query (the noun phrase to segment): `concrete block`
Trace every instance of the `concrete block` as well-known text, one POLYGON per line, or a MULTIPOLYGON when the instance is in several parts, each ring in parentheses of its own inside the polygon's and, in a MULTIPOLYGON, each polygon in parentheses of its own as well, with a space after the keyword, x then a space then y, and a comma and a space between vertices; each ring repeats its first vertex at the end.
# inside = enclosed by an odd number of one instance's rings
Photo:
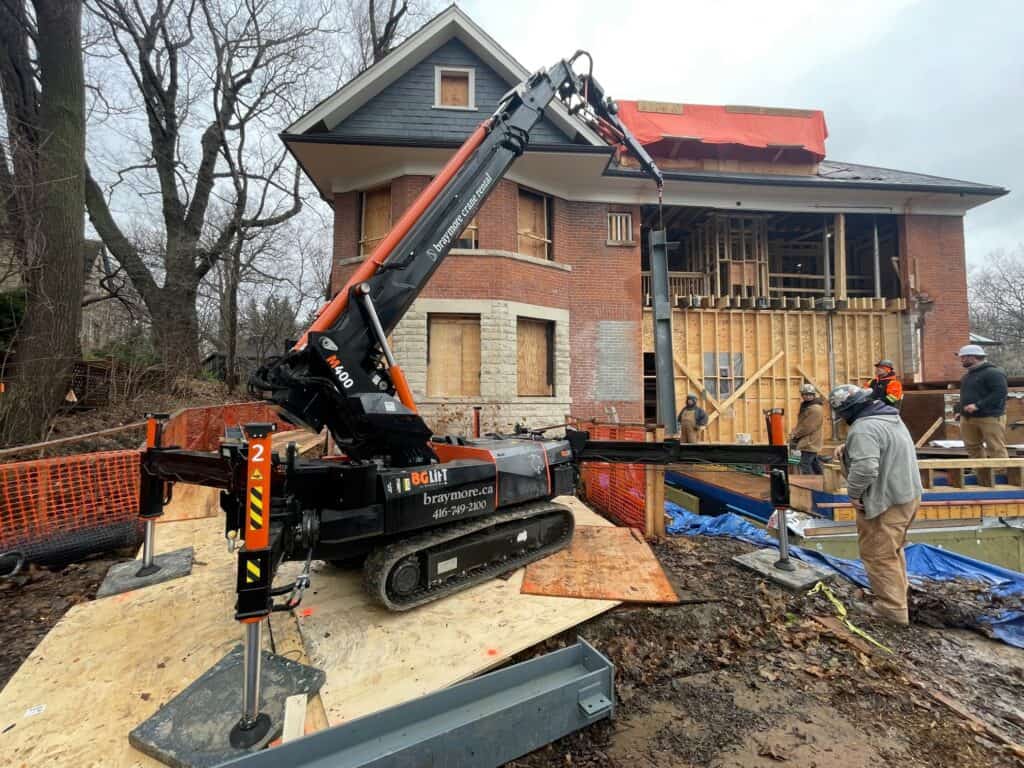
POLYGON ((794 566, 794 570, 790 571, 781 570, 775 567, 775 563, 779 560, 779 551, 773 548, 767 548, 733 557, 734 562, 767 578, 782 586, 794 591, 804 591, 810 589, 819 581, 828 581, 835 575, 833 571, 828 571, 808 564, 790 557, 790 561, 794 566))

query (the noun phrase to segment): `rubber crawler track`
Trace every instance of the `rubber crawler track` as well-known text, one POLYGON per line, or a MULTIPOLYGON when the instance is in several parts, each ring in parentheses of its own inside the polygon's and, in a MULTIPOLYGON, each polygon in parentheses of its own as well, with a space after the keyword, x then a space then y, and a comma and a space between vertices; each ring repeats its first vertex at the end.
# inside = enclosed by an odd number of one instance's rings
POLYGON ((374 550, 367 558, 364 565, 364 586, 373 599, 393 611, 404 611, 463 590, 508 571, 542 558, 565 547, 571 541, 575 521, 570 510, 565 506, 545 501, 525 504, 503 512, 462 523, 458 523, 405 539, 374 550), (395 599, 387 594, 387 576, 398 562, 409 555, 504 524, 520 521, 552 513, 561 513, 566 524, 562 534, 555 542, 524 554, 520 557, 505 559, 486 567, 477 569, 434 587, 427 586, 401 599, 395 599))

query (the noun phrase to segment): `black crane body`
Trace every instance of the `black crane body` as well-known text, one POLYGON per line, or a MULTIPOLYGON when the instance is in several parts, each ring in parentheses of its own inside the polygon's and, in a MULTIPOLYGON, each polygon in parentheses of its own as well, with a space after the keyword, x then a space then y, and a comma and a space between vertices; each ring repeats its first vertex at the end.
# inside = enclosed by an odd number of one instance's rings
POLYGON ((654 162, 615 115, 616 107, 592 77, 572 71, 579 54, 536 73, 505 95, 492 115, 475 132, 291 351, 257 372, 253 385, 268 392, 287 420, 318 431, 327 427, 340 455, 308 460, 291 449, 258 468, 253 455, 269 449, 269 425, 248 425, 244 439, 225 440, 217 453, 186 451, 152 441, 142 460, 141 516, 158 517, 170 484, 181 481, 220 488, 228 538, 244 544, 239 553, 237 619, 252 622, 275 610, 294 609, 307 582, 310 560, 363 561, 364 580, 372 597, 391 610, 407 610, 532 561, 567 545, 573 535, 573 514, 551 499, 574 491, 580 462, 765 464, 775 468, 774 499, 787 504, 785 447, 595 442, 586 433, 567 429, 565 438, 546 438, 543 432, 473 439, 434 436, 417 412, 402 371, 386 340, 500 179, 527 147, 530 133, 556 98, 613 144, 636 157, 661 191, 661 175, 654 162), (307 569, 297 582, 274 588, 274 575, 283 560, 305 560, 307 569))

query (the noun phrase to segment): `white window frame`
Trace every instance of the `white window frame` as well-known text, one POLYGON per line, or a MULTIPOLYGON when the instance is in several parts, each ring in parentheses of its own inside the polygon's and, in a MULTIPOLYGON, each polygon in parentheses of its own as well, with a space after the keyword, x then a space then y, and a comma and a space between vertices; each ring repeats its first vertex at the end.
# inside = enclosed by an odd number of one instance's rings
POLYGON ((607 245, 634 245, 633 232, 633 217, 631 212, 625 211, 609 211, 607 215, 607 245), (613 221, 621 217, 625 223, 624 227, 627 237, 623 239, 615 239, 611 237, 613 230, 613 221))
POLYGON ((468 111, 476 111, 475 92, 475 68, 454 66, 435 65, 435 88, 433 109, 438 109, 468 111), (443 73, 453 73, 468 74, 468 86, 469 106, 444 105, 440 104, 441 81, 443 73))

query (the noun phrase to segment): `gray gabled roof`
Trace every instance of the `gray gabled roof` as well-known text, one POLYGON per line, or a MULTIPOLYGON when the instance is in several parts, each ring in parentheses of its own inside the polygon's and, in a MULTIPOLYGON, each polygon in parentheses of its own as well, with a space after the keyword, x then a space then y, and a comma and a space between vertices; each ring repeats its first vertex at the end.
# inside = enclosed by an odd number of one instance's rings
MULTIPOLYGON (((933 192, 998 197, 1008 194, 1009 190, 1000 187, 910 172, 836 161, 826 159, 820 162, 816 175, 796 175, 720 172, 716 171, 662 170, 666 179, 682 181, 820 188, 873 189, 894 191, 933 192)), ((605 174, 611 176, 643 176, 641 169, 610 164, 605 174)))

